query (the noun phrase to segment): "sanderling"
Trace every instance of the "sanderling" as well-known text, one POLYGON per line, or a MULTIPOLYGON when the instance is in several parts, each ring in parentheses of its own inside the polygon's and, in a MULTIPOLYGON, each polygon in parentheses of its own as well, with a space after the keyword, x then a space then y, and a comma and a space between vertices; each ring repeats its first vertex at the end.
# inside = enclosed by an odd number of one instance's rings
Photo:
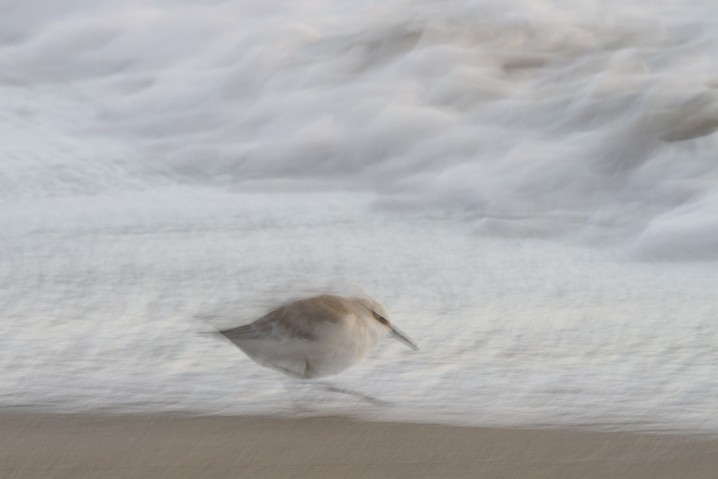
POLYGON ((242 350, 253 360, 259 364, 285 373, 292 377, 305 379, 316 378, 340 373, 358 362, 384 337, 388 334, 415 350, 419 350, 416 344, 390 322, 384 309, 379 303, 367 297, 349 298, 332 295, 321 295, 288 303, 270 312, 253 323, 219 332, 242 350))

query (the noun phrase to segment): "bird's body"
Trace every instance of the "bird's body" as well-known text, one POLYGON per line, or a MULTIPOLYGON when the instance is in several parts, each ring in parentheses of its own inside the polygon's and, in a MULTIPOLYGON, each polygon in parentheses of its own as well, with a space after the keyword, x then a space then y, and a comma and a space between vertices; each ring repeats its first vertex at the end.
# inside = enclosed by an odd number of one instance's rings
POLYGON ((348 298, 330 295, 321 295, 283 305, 250 324, 219 332, 259 364, 281 371, 291 376, 305 379, 326 376, 342 372, 358 362, 384 337, 390 333, 416 350, 416 345, 386 320, 386 314, 382 306, 370 298, 348 298))

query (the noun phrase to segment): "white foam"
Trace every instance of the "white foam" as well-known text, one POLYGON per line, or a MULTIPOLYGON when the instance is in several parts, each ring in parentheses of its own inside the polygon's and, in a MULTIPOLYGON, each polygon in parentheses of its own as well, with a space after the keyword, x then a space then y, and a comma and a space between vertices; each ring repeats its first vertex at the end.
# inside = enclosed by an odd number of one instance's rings
MULTIPOLYGON (((468 212, 480 218, 510 218, 503 234, 559 234, 615 228, 626 245, 676 210, 714 191, 718 168, 712 160, 718 124, 717 80, 712 53, 716 48, 715 7, 697 2, 640 6, 620 1, 604 6, 545 1, 463 2, 446 6, 397 0, 356 6, 350 1, 321 7, 311 2, 257 5, 253 2, 63 2, 63 8, 37 10, 20 2, 13 5, 1 25, 3 98, 12 98, 26 91, 26 106, 47 105, 47 94, 67 103, 47 119, 48 127, 84 144, 119 143, 132 149, 134 157, 122 159, 121 179, 147 189, 168 182, 230 187, 237 191, 256 190, 258 180, 289 191, 324 188, 379 192, 385 204, 468 212)), ((44 152, 37 170, 53 162, 83 178, 53 174, 58 180, 38 188, 36 176, 15 174, 28 166, 10 165, 2 192, 19 195, 107 189, 118 171, 113 155, 94 152, 91 159, 78 166, 76 153, 60 157, 44 152)))
POLYGON ((717 7, 707 2, 573 2, 542 0, 319 2, 69 0, 42 5, 12 0, 4 2, 0 26, 0 271, 2 406, 41 407, 56 410, 190 410, 214 413, 278 412, 286 404, 275 380, 230 349, 198 338, 197 314, 216 313, 227 325, 252 319, 264 307, 299 292, 344 282, 362 285, 385 302, 403 328, 424 347, 421 356, 406 355, 389 342, 343 381, 402 404, 388 415, 480 423, 644 422, 653 426, 715 430, 715 367, 712 363, 716 282, 718 183, 718 133, 717 7))

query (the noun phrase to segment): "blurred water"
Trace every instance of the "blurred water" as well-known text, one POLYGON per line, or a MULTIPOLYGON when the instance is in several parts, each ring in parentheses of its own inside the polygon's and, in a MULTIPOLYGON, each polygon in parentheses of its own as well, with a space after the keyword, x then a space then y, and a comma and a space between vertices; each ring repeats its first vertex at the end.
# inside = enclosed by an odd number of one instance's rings
POLYGON ((636 428, 717 429, 718 367, 715 362, 718 267, 718 165, 714 160, 718 124, 715 7, 711 2, 451 2, 201 2, 87 2, 76 0, 40 10, 25 2, 4 1, 0 29, 0 332, 0 406, 69 411, 186 410, 207 413, 279 413, 289 404, 279 376, 255 365, 232 347, 199 334, 208 327, 195 317, 213 312, 221 325, 237 325, 298 291, 355 283, 384 301, 395 321, 423 347, 418 355, 388 341, 360 365, 337 378, 341 384, 392 401, 382 410, 345 401, 323 406, 370 416, 483 424, 616 424, 636 428))

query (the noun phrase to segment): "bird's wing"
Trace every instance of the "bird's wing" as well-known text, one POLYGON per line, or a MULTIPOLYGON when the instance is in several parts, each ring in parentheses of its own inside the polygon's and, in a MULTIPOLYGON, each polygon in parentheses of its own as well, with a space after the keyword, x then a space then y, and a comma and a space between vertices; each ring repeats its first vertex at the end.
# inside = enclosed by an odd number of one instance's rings
POLYGON ((280 307, 272 311, 261 318, 250 324, 219 332, 232 341, 256 340, 256 339, 280 341, 290 339, 298 339, 311 340, 316 338, 321 328, 328 324, 338 323, 344 315, 350 314, 350 310, 337 298, 329 296, 322 296, 305 300, 296 301, 280 307))
POLYGON ((219 331, 223 336, 232 341, 238 341, 255 339, 259 339, 263 337, 266 337, 272 333, 272 329, 270 325, 265 323, 260 323, 258 320, 253 323, 226 330, 219 331))

